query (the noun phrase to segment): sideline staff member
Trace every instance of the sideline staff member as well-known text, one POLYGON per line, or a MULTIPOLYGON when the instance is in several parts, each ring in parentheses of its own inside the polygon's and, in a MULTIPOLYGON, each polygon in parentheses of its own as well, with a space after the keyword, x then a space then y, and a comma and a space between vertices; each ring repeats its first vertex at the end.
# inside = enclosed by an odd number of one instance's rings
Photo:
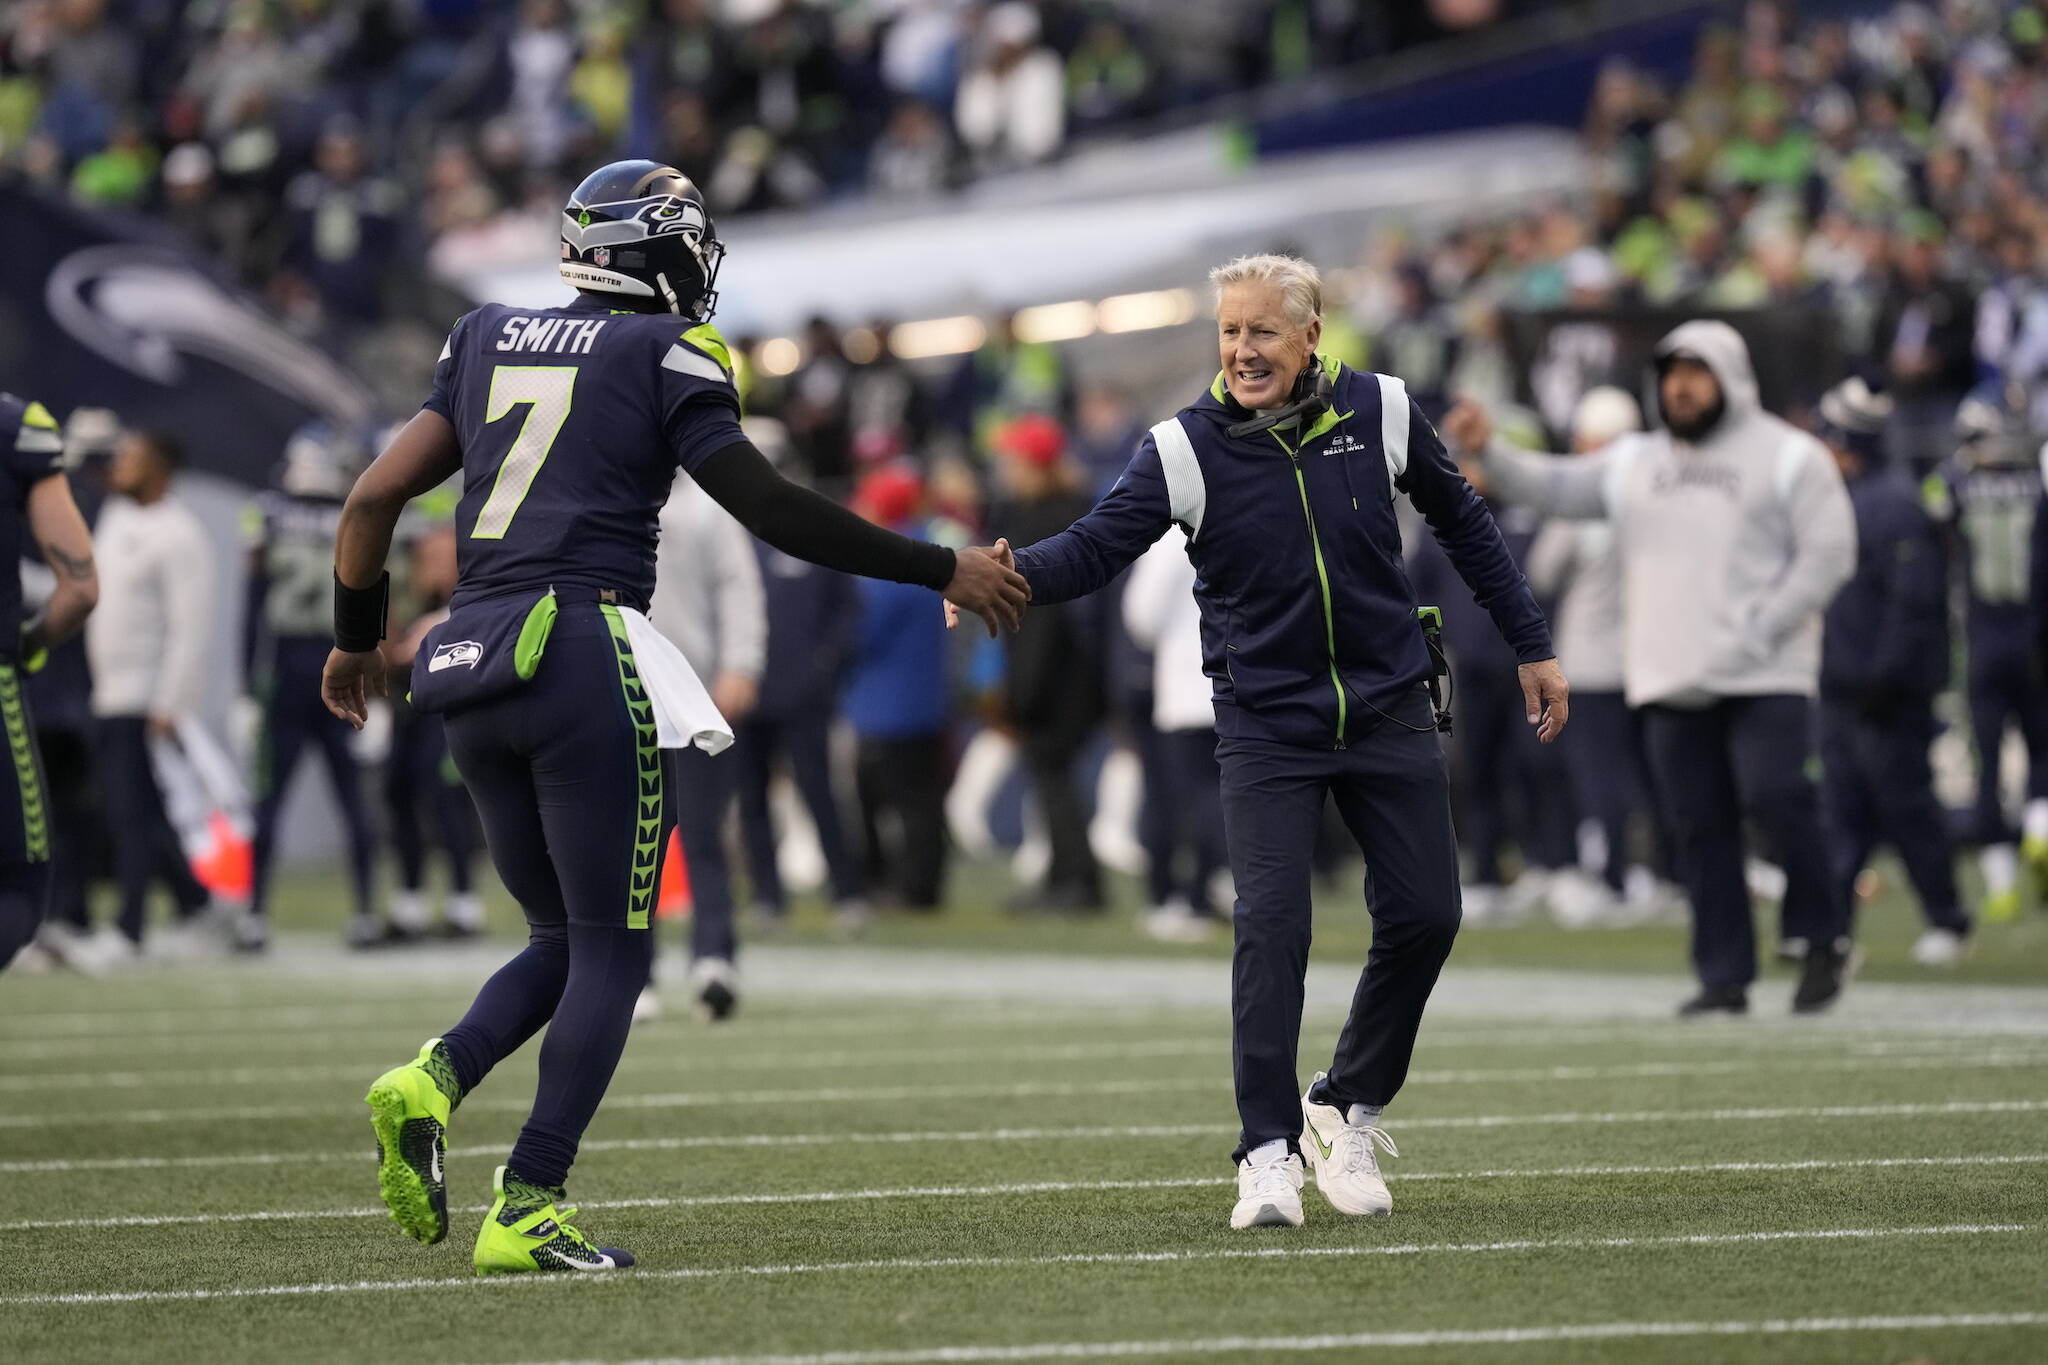
POLYGON ((1232 1226, 1300 1225, 1304 1155, 1315 1162, 1319 1187, 1341 1212, 1385 1215, 1392 1206, 1373 1148, 1394 1149, 1376 1123, 1404 1080, 1423 1010, 1460 923, 1458 873, 1445 766, 1425 685, 1432 667, 1402 562, 1394 495, 1409 496, 1517 654, 1528 719, 1550 741, 1567 722, 1567 690, 1544 619, 1492 520, 1396 377, 1359 373, 1315 353, 1322 331, 1320 278, 1313 266, 1288 256, 1244 257, 1214 271, 1222 371, 1204 395, 1147 434, 1119 483, 1075 525, 1014 555, 1037 603, 1056 603, 1100 589, 1176 524, 1197 572, 1205 672, 1212 679, 1228 853, 1238 893, 1233 988, 1235 1083, 1241 1119, 1239 1193, 1232 1226), (1311 854, 1327 793, 1365 854, 1374 946, 1330 1068, 1299 1102, 1295 1066, 1310 932, 1311 854))

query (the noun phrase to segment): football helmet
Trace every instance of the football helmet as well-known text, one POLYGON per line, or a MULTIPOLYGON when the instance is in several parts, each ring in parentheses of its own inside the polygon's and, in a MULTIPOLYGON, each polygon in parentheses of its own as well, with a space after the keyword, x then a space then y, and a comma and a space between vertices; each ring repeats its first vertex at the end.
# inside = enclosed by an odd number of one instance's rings
POLYGON ((580 290, 655 299, 694 324, 709 321, 717 303, 715 283, 724 252, 699 189, 677 169, 644 159, 615 162, 593 172, 572 192, 562 218, 560 278, 580 290))
POLYGON ((293 497, 338 500, 346 499, 356 480, 376 452, 374 427, 352 426, 316 419, 297 428, 287 442, 283 456, 276 469, 275 478, 278 489, 293 497))

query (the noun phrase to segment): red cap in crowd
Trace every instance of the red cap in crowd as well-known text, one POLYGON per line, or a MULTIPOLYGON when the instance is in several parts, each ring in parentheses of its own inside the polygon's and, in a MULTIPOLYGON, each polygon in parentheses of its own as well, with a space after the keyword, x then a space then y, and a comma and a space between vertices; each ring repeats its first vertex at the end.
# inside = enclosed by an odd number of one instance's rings
POLYGON ((861 478, 856 485, 851 503, 853 510, 877 524, 891 526, 901 524, 916 515, 924 496, 924 485, 920 476, 912 469, 902 465, 890 465, 875 470, 861 478))
POLYGON ((1058 421, 1047 415, 1033 413, 1015 418, 998 429, 992 441, 995 451, 1031 466, 1045 468, 1058 463, 1065 452, 1065 435, 1058 421))

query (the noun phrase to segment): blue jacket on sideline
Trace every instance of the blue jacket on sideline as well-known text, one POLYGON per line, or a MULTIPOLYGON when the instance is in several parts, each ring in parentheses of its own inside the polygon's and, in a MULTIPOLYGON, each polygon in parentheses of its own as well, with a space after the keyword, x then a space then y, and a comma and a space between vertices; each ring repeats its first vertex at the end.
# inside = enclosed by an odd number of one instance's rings
POLYGON ((1454 465, 1399 380, 1321 361, 1336 380, 1333 407, 1308 425, 1232 439, 1225 429, 1251 415, 1228 395, 1221 373, 1203 397, 1147 434, 1120 480, 1093 509, 1067 530, 1017 552, 1017 565, 1040 603, 1060 602, 1103 587, 1175 524, 1187 534, 1201 616, 1205 670, 1212 681, 1218 734, 1323 748, 1342 747, 1431 673, 1404 562, 1394 494, 1406 493, 1522 663, 1553 657, 1547 624, 1486 507, 1454 465))
POLYGON ((1858 552, 1855 571, 1825 612, 1820 682, 1822 694, 1846 700, 1872 700, 1887 695, 1933 696, 1947 683, 1950 665, 1948 634, 1948 584, 1944 549, 1937 525, 1903 475, 1873 470, 1848 479, 1847 488, 1855 517, 1858 552))
MULTIPOLYGON (((923 586, 862 578, 857 583, 860 600, 860 624, 842 698, 843 713, 861 738, 892 739, 932 735, 944 731, 948 720, 947 633, 938 597, 923 586)), ((912 535, 916 529, 896 527, 912 535)))

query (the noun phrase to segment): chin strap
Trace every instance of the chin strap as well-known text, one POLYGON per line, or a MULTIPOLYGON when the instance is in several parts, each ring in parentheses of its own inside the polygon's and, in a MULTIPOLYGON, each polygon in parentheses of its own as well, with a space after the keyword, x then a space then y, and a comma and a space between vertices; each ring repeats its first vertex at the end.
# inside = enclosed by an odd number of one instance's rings
POLYGON ((1306 367, 1295 383, 1292 400, 1284 407, 1226 427, 1226 436, 1231 439, 1238 439, 1268 431, 1304 417, 1318 416, 1330 410, 1334 403, 1335 381, 1317 356, 1312 355, 1306 367))

